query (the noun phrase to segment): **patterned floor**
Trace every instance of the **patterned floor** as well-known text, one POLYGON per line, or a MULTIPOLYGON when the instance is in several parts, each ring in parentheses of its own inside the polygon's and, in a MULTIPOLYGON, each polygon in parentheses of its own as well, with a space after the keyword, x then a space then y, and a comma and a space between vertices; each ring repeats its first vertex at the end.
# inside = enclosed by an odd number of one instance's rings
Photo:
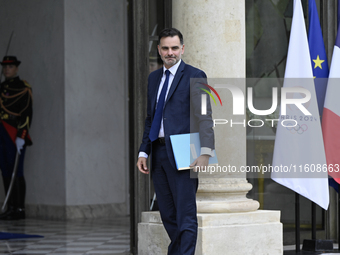
POLYGON ((83 220, 53 221, 29 219, 17 221, 0 221, 0 231, 4 232, 43 235, 45 238, 14 239, 8 240, 0 240, 0 255, 6 254, 27 255, 39 255, 43 254, 56 255, 78 255, 83 254, 118 255, 129 254, 129 244, 130 240, 129 229, 129 217, 123 217, 125 218, 107 219, 83 220))

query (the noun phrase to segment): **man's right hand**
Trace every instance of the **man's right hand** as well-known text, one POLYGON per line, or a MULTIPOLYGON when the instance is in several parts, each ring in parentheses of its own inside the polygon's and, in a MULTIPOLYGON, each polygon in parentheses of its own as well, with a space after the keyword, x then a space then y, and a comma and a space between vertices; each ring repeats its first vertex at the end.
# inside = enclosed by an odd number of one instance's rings
POLYGON ((149 174, 149 170, 147 166, 147 158, 143 157, 139 157, 137 162, 137 166, 140 172, 142 172, 144 174, 149 174))

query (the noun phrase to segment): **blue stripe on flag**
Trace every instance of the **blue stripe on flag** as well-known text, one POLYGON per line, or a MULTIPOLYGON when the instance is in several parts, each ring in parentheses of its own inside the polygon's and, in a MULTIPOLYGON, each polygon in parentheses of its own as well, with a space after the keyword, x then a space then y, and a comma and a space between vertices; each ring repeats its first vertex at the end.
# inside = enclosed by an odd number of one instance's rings
POLYGON ((316 79, 314 81, 319 112, 319 115, 322 116, 324 101, 327 85, 327 79, 329 74, 329 70, 326 52, 324 43, 317 9, 316 5, 315 0, 309 0, 309 26, 308 39, 312 65, 313 75, 316 79), (322 79, 318 79, 316 78, 324 78, 322 79))

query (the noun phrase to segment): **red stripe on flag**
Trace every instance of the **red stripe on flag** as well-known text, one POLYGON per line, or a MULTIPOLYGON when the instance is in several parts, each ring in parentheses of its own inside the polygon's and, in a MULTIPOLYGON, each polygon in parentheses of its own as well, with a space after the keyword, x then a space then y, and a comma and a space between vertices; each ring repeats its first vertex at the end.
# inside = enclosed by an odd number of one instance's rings
POLYGON ((332 111, 324 107, 323 114, 322 123, 322 127, 324 142, 326 156, 328 168, 328 174, 333 177, 336 182, 340 183, 340 128, 339 130, 340 122, 340 117, 332 111))

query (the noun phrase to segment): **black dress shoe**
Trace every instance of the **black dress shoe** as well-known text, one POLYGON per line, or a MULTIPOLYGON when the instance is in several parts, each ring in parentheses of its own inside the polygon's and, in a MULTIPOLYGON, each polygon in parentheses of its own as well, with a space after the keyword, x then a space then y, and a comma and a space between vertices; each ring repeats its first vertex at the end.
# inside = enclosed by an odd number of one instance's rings
POLYGON ((15 208, 11 206, 10 207, 9 206, 5 212, 0 214, 0 220, 7 217, 8 215, 14 212, 15 208))
POLYGON ((21 208, 9 208, 6 212, 0 215, 0 220, 16 220, 25 219, 25 210, 21 208))

